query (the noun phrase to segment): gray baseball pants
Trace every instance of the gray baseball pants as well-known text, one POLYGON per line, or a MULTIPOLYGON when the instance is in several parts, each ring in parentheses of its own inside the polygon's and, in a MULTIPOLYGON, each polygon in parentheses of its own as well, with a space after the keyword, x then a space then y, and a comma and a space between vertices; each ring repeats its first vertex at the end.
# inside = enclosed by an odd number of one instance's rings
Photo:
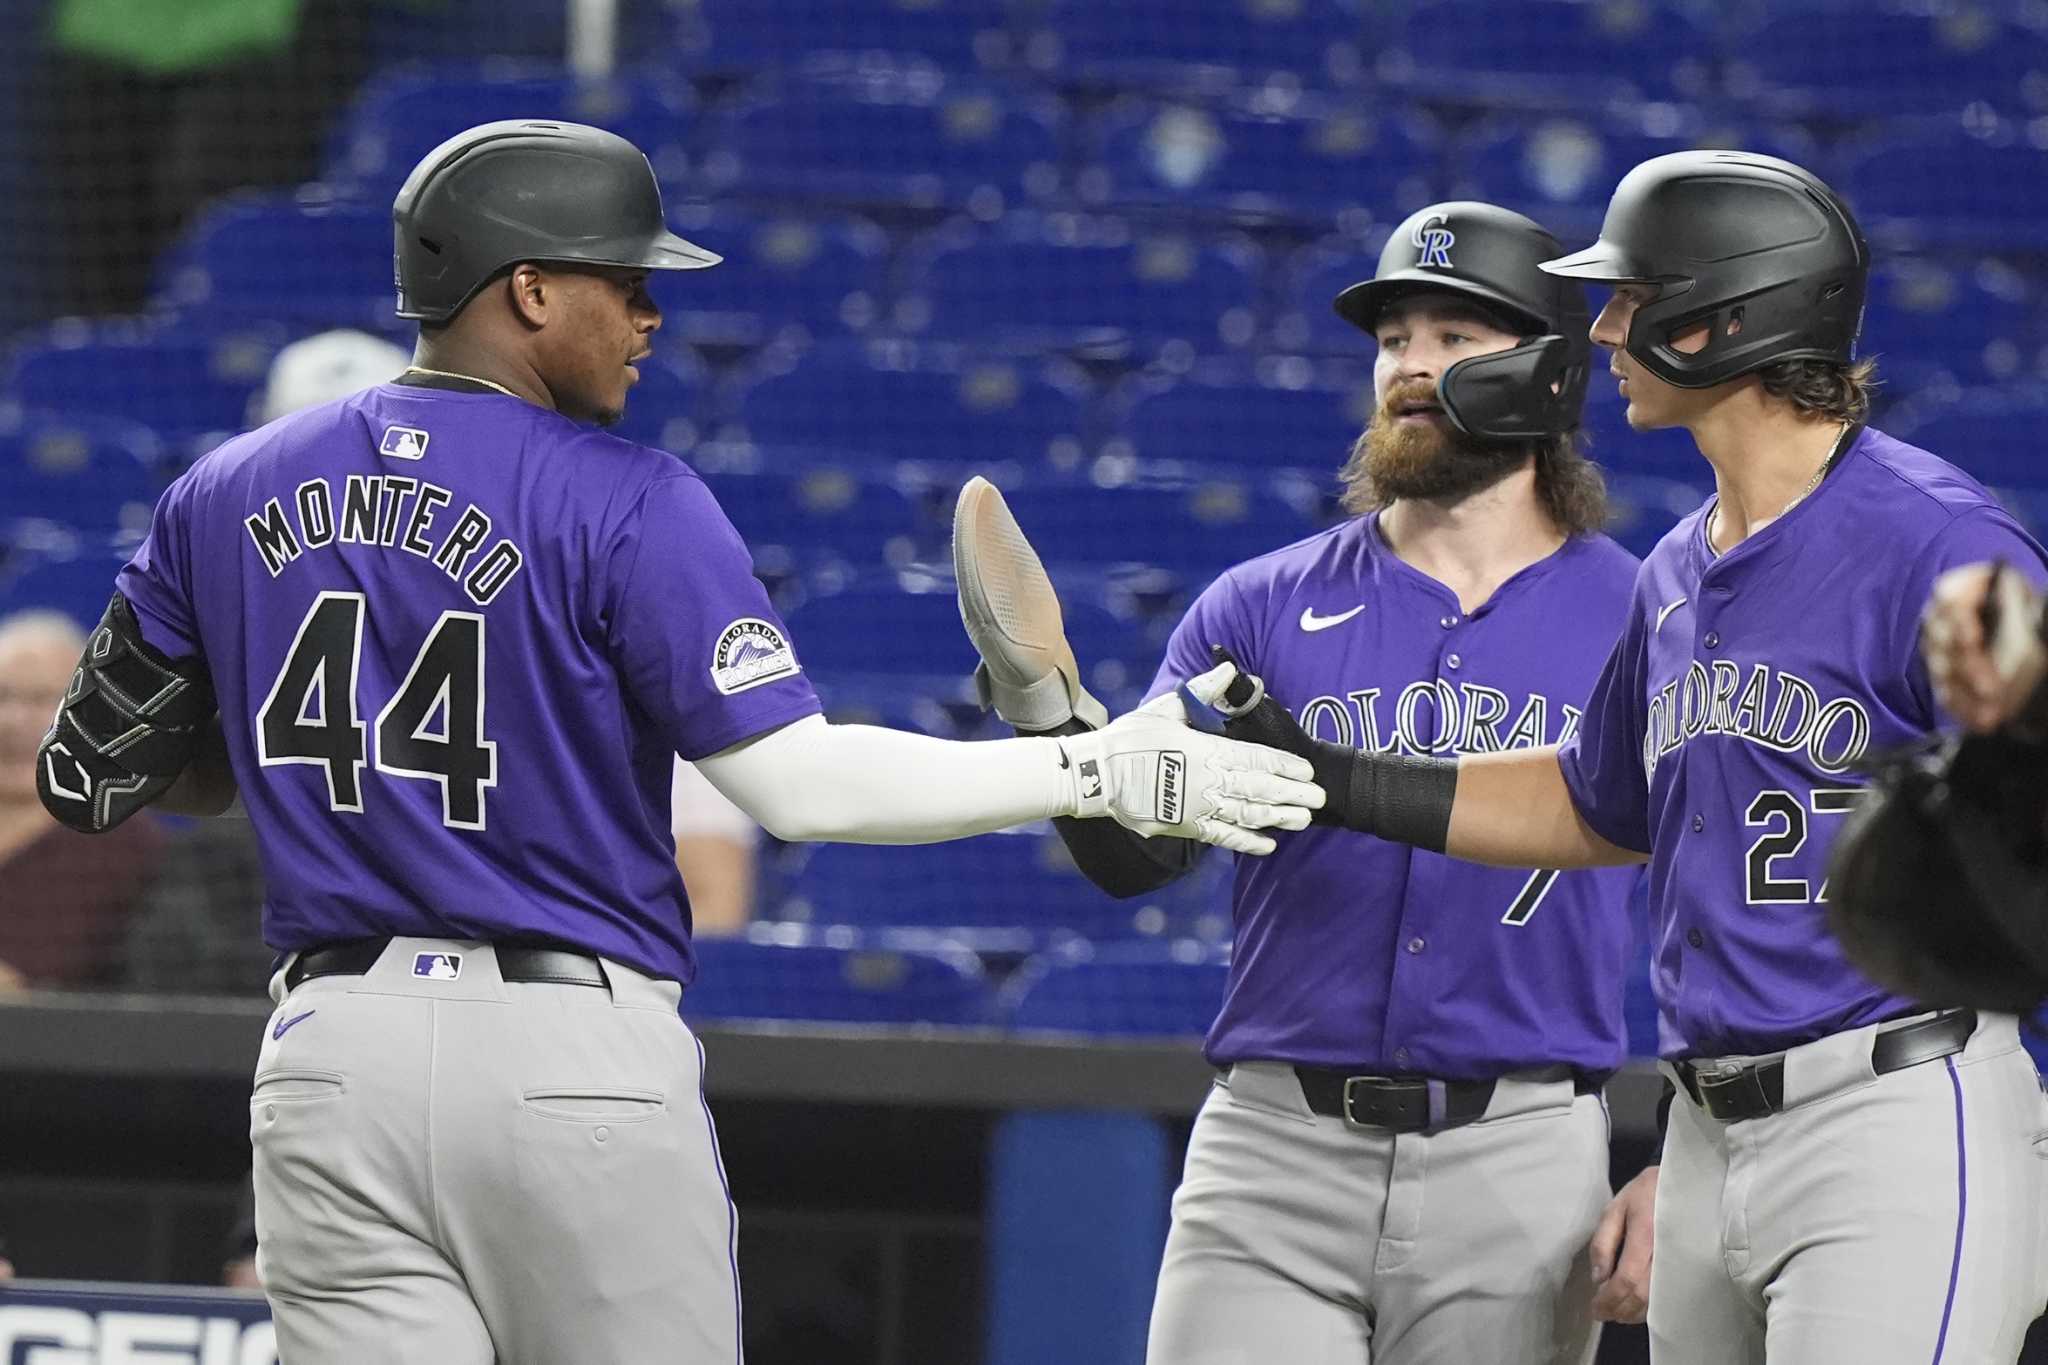
POLYGON ((1570 1081, 1501 1080, 1482 1120, 1428 1136, 1355 1129, 1310 1110, 1290 1067, 1272 1063, 1240 1063, 1215 1085, 1195 1123, 1163 1260, 1150 1328, 1147 1365, 1455 1365, 1497 1361, 1528 1365, 1585 1365, 1598 1343, 1586 1246, 1608 1198, 1608 1122, 1599 1097, 1574 1095, 1570 1081))
POLYGON ((502 981, 489 945, 396 938, 367 975, 313 978, 284 993, 282 972, 271 983, 277 1007, 263 1041, 250 1107, 260 1271, 275 1314, 282 1365, 527 1365, 658 1361, 729 1365, 741 1360, 735 1217, 701 1087, 702 1049, 677 1015, 680 987, 605 960, 609 988, 502 981), (461 954, 458 977, 414 975, 420 953, 461 954))
POLYGON ((1870 1065, 1873 1025, 1835 1035, 1786 1052, 1784 1111, 1724 1125, 1681 1094, 1673 1102, 1659 1177, 1649 1317, 1654 1365, 2011 1365, 2048 1294, 2048 1106, 2010 1016, 1986 1014, 1962 1053, 1877 1076, 1870 1065))

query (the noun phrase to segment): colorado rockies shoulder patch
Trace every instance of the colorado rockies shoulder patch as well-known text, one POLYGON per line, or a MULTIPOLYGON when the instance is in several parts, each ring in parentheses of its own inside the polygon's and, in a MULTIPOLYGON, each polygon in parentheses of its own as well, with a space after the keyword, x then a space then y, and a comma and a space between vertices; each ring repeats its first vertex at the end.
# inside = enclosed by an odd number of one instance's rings
POLYGON ((735 620, 722 631, 715 646, 710 673, 715 686, 721 694, 730 695, 800 672, 800 667, 790 645, 775 625, 759 618, 746 617, 735 620))

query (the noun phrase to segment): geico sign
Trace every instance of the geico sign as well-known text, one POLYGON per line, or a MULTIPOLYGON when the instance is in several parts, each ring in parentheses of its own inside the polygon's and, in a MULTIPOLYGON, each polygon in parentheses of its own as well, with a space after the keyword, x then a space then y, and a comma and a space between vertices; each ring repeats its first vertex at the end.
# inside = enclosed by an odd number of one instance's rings
POLYGON ((76 1309, 33 1305, 0 1306, 0 1365, 278 1365, 274 1325, 267 1322, 245 1324, 232 1318, 115 1311, 87 1312, 76 1309))

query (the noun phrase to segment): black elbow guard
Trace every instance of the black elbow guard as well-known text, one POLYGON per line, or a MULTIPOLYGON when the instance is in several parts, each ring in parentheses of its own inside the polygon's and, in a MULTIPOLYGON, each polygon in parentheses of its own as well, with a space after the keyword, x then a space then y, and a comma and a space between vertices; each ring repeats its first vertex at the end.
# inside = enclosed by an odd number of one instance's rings
POLYGON ((129 604, 117 592, 90 639, 37 756, 37 789, 44 807, 61 823, 87 834, 113 828, 168 789, 192 759, 204 725, 217 708, 209 677, 199 659, 172 660, 143 640, 129 604))

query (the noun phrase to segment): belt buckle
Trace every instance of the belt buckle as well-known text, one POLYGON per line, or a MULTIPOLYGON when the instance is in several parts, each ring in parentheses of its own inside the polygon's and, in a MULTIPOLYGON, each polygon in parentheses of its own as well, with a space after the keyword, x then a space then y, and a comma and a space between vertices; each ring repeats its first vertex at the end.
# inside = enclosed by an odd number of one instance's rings
POLYGON ((1379 1075, 1358 1075, 1345 1077, 1341 1097, 1342 1119, 1347 1129, 1353 1131, 1386 1132, 1385 1126, 1358 1121, 1355 1117, 1353 1106, 1353 1086, 1361 1082, 1389 1083, 1395 1078, 1379 1075))
POLYGON ((1753 1117, 1772 1112, 1761 1083, 1761 1071, 1757 1066, 1733 1062, 1725 1062, 1694 1070, 1700 1103, 1710 1116, 1723 1121, 1753 1117), (1745 1106, 1744 1099, 1753 1102, 1745 1106))

